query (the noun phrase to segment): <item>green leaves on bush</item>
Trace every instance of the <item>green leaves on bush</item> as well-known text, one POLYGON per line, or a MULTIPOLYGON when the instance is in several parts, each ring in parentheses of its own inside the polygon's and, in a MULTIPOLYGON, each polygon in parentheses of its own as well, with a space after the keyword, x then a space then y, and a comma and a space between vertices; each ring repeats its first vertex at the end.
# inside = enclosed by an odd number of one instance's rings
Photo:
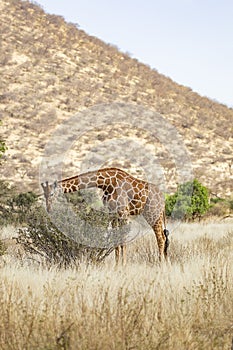
POLYGON ((10 203, 12 207, 12 209, 18 208, 19 211, 24 212, 22 211, 27 211, 37 200, 37 196, 34 192, 30 191, 29 192, 21 193, 14 195, 11 200, 10 203))
MULTIPOLYGON (((0 160, 7 149, 5 142, 1 139, 0 140, 0 160)), ((1 121, 0 124, 1 126, 1 121)))
POLYGON ((171 217, 175 219, 182 219, 187 220, 191 219, 200 218, 204 214, 205 214, 209 207, 209 196, 207 188, 200 183, 197 179, 192 180, 194 181, 187 182, 178 186, 176 193, 172 195, 167 195, 166 200, 166 215, 171 217))
POLYGON ((37 195, 31 191, 23 193, 17 194, 15 188, 10 186, 6 181, 0 181, 0 225, 15 224, 25 222, 27 212, 30 208, 37 200, 37 195))
POLYGON ((2 254, 3 256, 6 250, 5 244, 0 240, 0 257, 2 254))
POLYGON ((4 141, 0 140, 0 157, 1 159, 3 155, 6 150, 7 149, 4 141))
POLYGON ((233 210, 233 199, 231 199, 230 201, 229 199, 229 204, 230 210, 233 210))

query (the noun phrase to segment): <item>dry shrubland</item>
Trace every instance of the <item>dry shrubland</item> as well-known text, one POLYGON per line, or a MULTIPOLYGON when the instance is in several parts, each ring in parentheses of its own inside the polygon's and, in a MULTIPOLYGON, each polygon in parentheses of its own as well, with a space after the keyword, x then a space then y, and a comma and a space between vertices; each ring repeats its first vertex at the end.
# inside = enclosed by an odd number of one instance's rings
MULTIPOLYGON (((47 268, 29 261, 22 254, 20 259, 13 256, 5 255, 1 257, 0 308, 0 349, 8 349, 125 349, 222 349, 230 350, 233 333, 233 270, 232 266, 233 244, 232 225, 225 223, 209 224, 196 223, 178 225, 171 235, 170 262, 159 265, 157 259, 157 249, 153 235, 148 234, 128 245, 128 262, 126 267, 115 268, 113 256, 109 256, 100 267, 82 264, 73 268, 59 269, 55 266, 47 268)), ((10 229, 4 229, 3 238, 9 236, 10 229)))

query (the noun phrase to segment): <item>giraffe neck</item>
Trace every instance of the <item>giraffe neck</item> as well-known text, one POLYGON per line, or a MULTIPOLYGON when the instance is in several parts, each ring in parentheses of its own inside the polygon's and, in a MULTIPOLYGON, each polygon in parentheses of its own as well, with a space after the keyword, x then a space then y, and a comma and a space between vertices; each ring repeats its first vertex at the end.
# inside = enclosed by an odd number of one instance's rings
POLYGON ((96 171, 92 171, 94 172, 89 172, 81 174, 80 175, 69 178, 64 179, 58 182, 58 183, 61 187, 64 193, 79 191, 80 190, 90 188, 97 187, 97 175, 96 171))

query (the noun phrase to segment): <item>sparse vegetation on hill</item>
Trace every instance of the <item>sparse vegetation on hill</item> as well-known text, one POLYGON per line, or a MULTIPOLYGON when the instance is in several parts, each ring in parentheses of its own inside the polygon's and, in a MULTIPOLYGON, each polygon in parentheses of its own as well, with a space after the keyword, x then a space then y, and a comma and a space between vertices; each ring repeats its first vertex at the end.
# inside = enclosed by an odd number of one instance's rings
MULTIPOLYGON (((123 102, 142 105, 160 113, 177 128, 182 137, 190 155, 196 177, 206 186, 222 196, 229 196, 232 192, 232 127, 233 111, 225 106, 200 96, 189 88, 179 85, 156 71, 121 52, 116 48, 88 35, 73 24, 66 23, 62 17, 47 14, 35 3, 18 0, 2 0, 0 6, 0 31, 1 41, 0 72, 1 76, 0 97, 0 112, 3 123, 1 129, 8 146, 6 167, 1 168, 1 176, 18 185, 25 191, 38 189, 38 165, 46 142, 56 126, 78 111, 100 103, 123 102)), ((76 157, 81 160, 86 151, 88 140, 79 147, 76 157)), ((171 165, 163 163, 166 177, 171 178, 171 165)), ((77 174, 77 160, 69 165, 70 173, 77 174)), ((113 158, 124 157, 124 148, 113 158)), ((158 146, 156 156, 160 159, 161 150, 158 146)), ((90 147, 97 138, 96 133, 90 142, 90 147)), ((147 143, 154 143, 148 138, 147 143)), ((126 132, 122 129, 119 134, 126 132)), ((98 114, 95 121, 98 123, 98 114)), ((112 132, 108 132, 109 138, 112 132)))
MULTIPOLYGON (((0 167, 1 165, 1 159, 3 156, 7 148, 6 149, 6 144, 5 143, 1 138, 0 140, 0 167)), ((0 127, 1 125, 1 120, 0 122, 0 127)))

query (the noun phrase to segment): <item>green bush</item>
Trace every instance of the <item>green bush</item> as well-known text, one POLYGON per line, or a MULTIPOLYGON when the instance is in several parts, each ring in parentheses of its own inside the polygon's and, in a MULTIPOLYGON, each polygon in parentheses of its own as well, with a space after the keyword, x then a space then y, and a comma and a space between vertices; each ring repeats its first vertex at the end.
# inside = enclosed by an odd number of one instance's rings
POLYGON ((7 149, 4 141, 0 140, 0 157, 1 159, 6 150, 7 149))
POLYGON ((21 193, 13 195, 13 196, 8 202, 10 206, 12 211, 15 215, 15 218, 16 222, 22 223, 26 221, 27 219, 27 213, 34 203, 36 203, 38 197, 34 192, 30 191, 29 192, 21 193))
POLYGON ((20 223, 25 222, 27 213, 30 208, 37 200, 37 196, 34 192, 29 192, 21 193, 17 194, 15 188, 11 186, 5 181, 0 180, 0 225, 3 226, 9 224, 16 224, 20 223))
POLYGON ((225 217, 226 216, 231 215, 233 208, 233 200, 228 198, 224 198, 216 197, 210 199, 210 208, 208 211, 208 215, 211 216, 225 217))
POLYGON ((212 216, 223 217, 229 214, 229 205, 227 201, 220 201, 218 202, 210 205, 210 209, 208 211, 208 216, 210 217, 212 216))
POLYGON ((206 213, 209 208, 209 196, 207 188, 200 183, 197 179, 192 180, 194 181, 187 182, 178 186, 178 188, 175 194, 166 196, 166 215, 175 219, 194 220, 195 218, 199 218, 206 213))
POLYGON ((6 247, 4 243, 0 240, 0 256, 4 255, 5 251, 6 251, 6 247))
POLYGON ((4 141, 0 140, 0 157, 1 159, 6 150, 7 149, 4 141))
POLYGON ((233 199, 231 199, 230 201, 229 199, 229 204, 230 210, 233 210, 233 199))
POLYGON ((13 192, 14 191, 7 182, 0 180, 0 224, 1 226, 9 224, 14 222, 14 216, 12 210, 11 212, 11 207, 10 202, 12 198, 13 192))
POLYGON ((218 197, 213 197, 210 199, 210 203, 213 204, 215 204, 220 203, 226 201, 222 198, 218 197))
MULTIPOLYGON (((0 139, 0 160, 7 149, 6 145, 4 141, 0 139)), ((1 126, 1 122, 0 120, 0 124, 1 126)))

